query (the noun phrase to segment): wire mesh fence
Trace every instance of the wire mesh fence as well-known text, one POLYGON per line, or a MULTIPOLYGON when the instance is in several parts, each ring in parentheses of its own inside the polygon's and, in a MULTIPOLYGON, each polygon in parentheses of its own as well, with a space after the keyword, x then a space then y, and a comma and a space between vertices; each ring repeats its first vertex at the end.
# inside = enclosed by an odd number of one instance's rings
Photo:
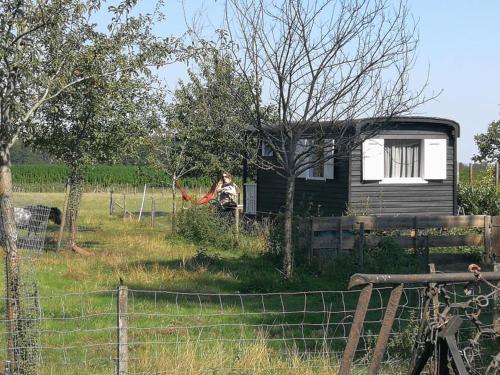
MULTIPOLYGON (((17 231, 17 236, 16 240, 17 248, 22 249, 31 250, 35 252, 43 252, 48 220, 52 208, 42 205, 30 205, 25 207, 15 207, 13 212, 17 231)), ((0 243, 3 244, 5 237, 4 224, 3 226, 4 219, 0 210, 0 243)))
MULTIPOLYGON (((36 374, 116 374, 118 369, 120 374, 280 374, 284 373, 337 374, 356 308, 359 291, 314 291, 289 293, 221 294, 160 291, 121 287, 115 290, 105 290, 49 296, 36 296, 40 315, 24 318, 26 324, 31 324, 38 337, 35 360, 36 374)), ((386 374, 401 374, 406 373, 415 342, 426 288, 421 287, 406 287, 404 289, 380 372, 386 374)), ((374 288, 356 354, 352 374, 365 374, 386 309, 390 288, 374 288)), ((478 373, 484 374, 496 348, 493 336, 483 335, 473 357, 478 363, 478 373)), ((481 316, 482 328, 493 328, 494 306, 491 293, 481 316)), ((472 323, 463 326, 459 334, 459 345, 465 346, 477 332, 477 327, 472 323)), ((463 285, 456 284, 449 288, 449 299, 459 301, 469 298, 463 291, 463 285)), ((8 360, 5 330, 0 332, 0 358, 4 363, 8 360)), ((457 309, 454 313, 468 319, 467 311, 457 309)), ((2 298, 0 309, 4 311, 7 300, 2 298)), ((9 322, 3 319, 2 324, 7 327, 9 322)))

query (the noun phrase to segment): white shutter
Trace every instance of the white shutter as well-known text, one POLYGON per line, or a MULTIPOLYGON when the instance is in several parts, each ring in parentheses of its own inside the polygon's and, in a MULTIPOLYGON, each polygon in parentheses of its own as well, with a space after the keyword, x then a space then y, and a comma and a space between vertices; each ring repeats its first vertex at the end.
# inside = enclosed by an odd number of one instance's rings
POLYGON ((431 180, 446 180, 447 154, 447 139, 424 139, 423 142, 423 172, 424 179, 431 180))
POLYGON ((245 187, 245 209, 247 214, 256 214, 257 212, 257 185, 254 183, 247 183, 243 186, 245 187))
MULTIPOLYGON (((309 145, 309 140, 307 139, 300 139, 297 144, 296 151, 296 155, 298 155, 306 151, 309 145)), ((309 170, 305 170, 305 171, 301 173, 298 177, 301 178, 305 178, 309 177, 309 170)), ((303 160, 302 158, 301 163, 303 160)))
POLYGON ((384 139, 376 138, 372 138, 364 141, 362 145, 362 164, 363 180, 372 181, 378 180, 382 180, 384 177, 384 139))
POLYGON ((331 158, 327 160, 326 161, 324 165, 324 175, 325 179, 333 179, 334 177, 334 161, 333 157, 334 151, 334 140, 332 139, 325 139, 325 146, 326 146, 324 150, 325 156, 325 158, 331 158))

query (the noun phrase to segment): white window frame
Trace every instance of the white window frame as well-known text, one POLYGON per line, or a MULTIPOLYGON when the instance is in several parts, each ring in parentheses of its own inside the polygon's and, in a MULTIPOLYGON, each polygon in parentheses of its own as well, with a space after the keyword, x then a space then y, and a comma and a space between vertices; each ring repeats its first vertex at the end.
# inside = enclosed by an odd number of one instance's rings
MULTIPOLYGON (((420 177, 384 177, 380 180, 379 184, 426 184, 429 182, 423 178, 424 172, 424 139, 407 138, 411 140, 419 141, 420 145, 420 158, 419 162, 420 166, 420 177)), ((385 140, 391 138, 384 138, 384 153, 385 151, 385 140)), ((384 157, 384 172, 385 174, 385 154, 384 157)), ((403 140, 407 140, 407 139, 400 139, 403 140)))
MULTIPOLYGON (((388 135, 390 136, 368 139, 363 142, 362 153, 362 158, 363 168, 365 168, 365 162, 364 157, 366 151, 365 148, 370 146, 366 142, 375 140, 382 141, 385 146, 385 139, 412 139, 419 140, 421 149, 420 160, 420 177, 383 177, 383 173, 381 178, 365 179, 363 175, 363 181, 370 181, 374 182, 378 181, 379 184, 427 184, 431 181, 444 181, 448 178, 446 170, 447 166, 448 138, 444 137, 421 137, 414 138, 410 137, 406 138, 402 138, 388 135), (426 178, 425 158, 426 149, 425 144, 434 140, 439 140, 444 143, 444 150, 445 154, 440 156, 445 159, 441 161, 441 168, 444 169, 441 178, 426 178)), ((382 162, 385 163, 385 158, 382 156, 382 162)), ((383 165, 381 170, 385 170, 385 165, 383 165)))
MULTIPOLYGON (((311 175, 314 169, 313 167, 309 168, 299 175, 297 178, 308 180, 324 181, 331 180, 335 179, 335 172, 334 174, 335 166, 334 159, 332 158, 324 162, 323 169, 323 177, 317 176, 313 176, 311 175), (332 177, 327 177, 326 168, 332 168, 332 177)), ((331 150, 332 154, 334 151, 334 139, 324 139, 324 141, 332 144, 331 149, 326 146, 324 150, 327 152, 331 150)), ((306 148, 311 140, 312 139, 306 138, 299 140, 299 143, 303 143, 306 148)))

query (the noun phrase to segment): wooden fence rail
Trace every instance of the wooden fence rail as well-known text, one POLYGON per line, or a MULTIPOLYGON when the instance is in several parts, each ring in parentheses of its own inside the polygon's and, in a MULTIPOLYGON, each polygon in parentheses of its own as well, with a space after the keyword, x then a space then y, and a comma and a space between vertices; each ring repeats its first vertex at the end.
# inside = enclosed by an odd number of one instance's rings
POLYGON ((498 262, 500 246, 500 217, 493 217, 485 215, 471 215, 469 216, 400 216, 396 217, 380 216, 328 217, 314 217, 306 222, 310 227, 310 255, 328 254, 328 250, 339 251, 358 249, 360 242, 369 246, 374 246, 383 238, 390 237, 403 248, 414 248, 416 252, 418 248, 441 247, 478 246, 484 247, 484 258, 493 261, 496 253, 498 262), (441 230, 449 230, 456 228, 476 228, 478 233, 455 234, 449 235, 441 230))

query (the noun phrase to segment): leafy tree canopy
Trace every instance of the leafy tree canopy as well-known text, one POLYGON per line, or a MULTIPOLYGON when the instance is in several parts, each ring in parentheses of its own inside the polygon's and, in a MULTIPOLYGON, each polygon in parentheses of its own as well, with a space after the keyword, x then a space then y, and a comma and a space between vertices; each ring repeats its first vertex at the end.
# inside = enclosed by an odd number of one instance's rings
POLYGON ((202 174, 216 176, 224 169, 237 174, 241 169, 242 149, 235 139, 244 137, 247 121, 246 114, 236 97, 249 101, 251 92, 245 82, 236 75, 234 63, 221 45, 214 45, 208 42, 203 44, 196 59, 198 71, 190 70, 188 82, 179 82, 179 88, 175 91, 173 103, 166 107, 163 124, 157 129, 151 163, 164 170, 168 175, 179 178, 187 174, 202 174))
POLYGON ((478 148, 478 154, 473 157, 473 161, 483 162, 483 161, 496 163, 500 162, 500 121, 496 121, 489 124, 487 131, 483 134, 479 134, 474 137, 476 144, 478 148))

